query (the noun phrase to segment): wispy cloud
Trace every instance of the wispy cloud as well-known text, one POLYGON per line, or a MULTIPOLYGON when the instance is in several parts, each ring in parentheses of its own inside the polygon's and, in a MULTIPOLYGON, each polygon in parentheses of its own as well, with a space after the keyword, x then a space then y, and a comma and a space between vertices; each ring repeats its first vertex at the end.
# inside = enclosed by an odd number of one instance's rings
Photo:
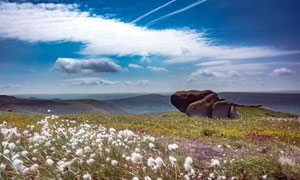
MULTIPOLYGON (((208 38, 205 34, 195 30, 185 29, 170 29, 156 30, 138 26, 131 23, 125 23, 115 19, 106 19, 100 16, 93 16, 88 12, 83 12, 78 9, 76 4, 71 5, 46 3, 37 4, 27 3, 18 3, 0 2, 0 38, 17 39, 30 42, 82 42, 84 45, 80 53, 95 56, 101 55, 130 56, 134 55, 141 56, 144 61, 150 61, 149 56, 155 56, 162 59, 167 59, 166 62, 173 63, 185 62, 201 60, 244 59, 280 56, 299 53, 300 51, 279 50, 274 48, 258 46, 251 47, 247 46, 241 46, 217 45, 213 38, 208 38)), ((176 11, 170 14, 182 12, 206 1, 202 0, 194 3, 180 10, 176 11)))
POLYGON ((144 18, 157 11, 160 10, 160 9, 165 7, 176 1, 177 0, 172 0, 168 2, 163 5, 156 8, 142 15, 135 19, 136 20, 131 21, 131 23, 135 23, 144 18))
POLYGON ((135 64, 129 64, 128 67, 138 69, 143 69, 143 67, 139 65, 135 64))
POLYGON ((19 88, 22 86, 20 84, 6 83, 0 83, 0 89, 10 89, 15 88, 19 88))
POLYGON ((205 62, 196 64, 195 66, 211 66, 222 65, 231 63, 233 61, 208 61, 210 62, 205 62))
POLYGON ((158 22, 174 15, 185 11, 198 5, 203 3, 207 1, 208 0, 199 0, 181 9, 177 10, 173 12, 160 17, 146 24, 146 26, 150 26, 158 22))
POLYGON ((67 79, 62 82, 68 83, 66 84, 69 85, 77 85, 75 86, 82 85, 99 85, 97 86, 106 85, 113 85, 122 84, 118 81, 111 81, 100 78, 76 78, 74 79, 67 79))
POLYGON ((93 74, 105 72, 119 72, 123 69, 122 68, 109 59, 105 58, 88 60, 82 59, 62 58, 58 58, 55 63, 51 70, 51 71, 55 71, 62 72, 68 74, 82 74, 86 75, 89 74, 93 74))
POLYGON ((283 68, 274 69, 270 74, 270 75, 274 76, 278 76, 289 75, 293 73, 293 71, 289 69, 283 67, 283 68))
POLYGON ((159 67, 147 66, 147 69, 154 71, 160 72, 167 71, 169 71, 167 69, 163 67, 159 67))
POLYGON ((105 85, 125 85, 129 86, 136 85, 140 85, 145 86, 155 84, 148 80, 126 81, 113 81, 105 79, 93 77, 88 77, 90 78, 79 78, 69 79, 63 80, 64 84, 67 85, 75 86, 88 85, 100 86, 105 85))

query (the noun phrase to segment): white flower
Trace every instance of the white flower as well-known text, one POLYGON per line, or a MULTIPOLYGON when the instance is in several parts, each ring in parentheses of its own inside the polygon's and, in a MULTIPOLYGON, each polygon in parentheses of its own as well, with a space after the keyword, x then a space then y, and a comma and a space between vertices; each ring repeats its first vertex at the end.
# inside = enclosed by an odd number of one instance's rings
POLYGON ((211 166, 216 167, 220 166, 220 164, 219 160, 212 159, 211 162, 211 166))
POLYGON ((209 176, 210 178, 214 178, 214 173, 210 173, 209 176))
POLYGON ((159 168, 164 165, 164 163, 162 159, 163 158, 157 157, 155 160, 156 166, 159 168))
POLYGON ((169 156, 169 159, 172 165, 173 164, 176 162, 176 158, 172 157, 174 156, 169 156))
POLYGON ((185 163, 184 166, 185 170, 187 171, 191 171, 192 168, 190 164, 185 163))
POLYGON ((87 145, 84 149, 85 152, 91 152, 93 150, 88 146, 87 145))
POLYGON ((46 163, 48 166, 52 166, 54 162, 52 159, 48 159, 47 158, 46 163))
POLYGON ((150 180, 152 179, 148 176, 144 177, 144 180, 150 180))
POLYGON ((162 178, 157 178, 157 180, 162 180, 162 178))
POLYGON ((7 149, 5 149, 3 153, 5 155, 9 154, 11 152, 7 149))
POLYGON ((262 177, 263 179, 267 179, 267 175, 263 175, 262 177))
POLYGON ((151 156, 149 159, 148 157, 147 164, 149 167, 154 167, 155 165, 155 161, 151 156))
POLYGON ((87 164, 91 165, 91 164, 95 162, 95 160, 91 158, 92 159, 87 160, 87 164))
POLYGON ((38 168, 38 164, 34 164, 30 167, 30 171, 34 171, 33 172, 37 170, 38 168))
POLYGON ((192 158, 188 156, 185 160, 185 164, 190 164, 190 166, 193 162, 192 158))
POLYGON ((150 149, 155 148, 155 145, 153 143, 149 143, 149 148, 152 148, 150 149))
POLYGON ((136 163, 140 162, 143 157, 142 155, 141 157, 141 154, 134 152, 131 154, 131 161, 134 163, 136 163))
POLYGON ((170 144, 169 143, 168 148, 170 151, 178 149, 178 145, 176 144, 170 144))
POLYGON ((26 151, 22 151, 21 154, 23 156, 27 156, 28 154, 28 152, 26 151))
POLYGON ((119 163, 115 160, 112 160, 111 163, 111 165, 115 166, 119 163))
POLYGON ((6 167, 6 164, 2 163, 0 165, 0 172, 4 171, 6 167))
POLYGON ((83 174, 83 179, 86 180, 91 180, 92 179, 90 174, 88 173, 84 175, 83 174))
POLYGON ((139 178, 135 177, 134 176, 132 180, 139 180, 139 178))
POLYGON ((83 150, 81 149, 77 149, 75 154, 78 156, 82 156, 83 154, 83 150))
POLYGON ((226 176, 218 176, 217 180, 226 180, 226 176))
POLYGON ((14 143, 10 143, 8 146, 8 147, 12 152, 15 148, 15 144, 14 143))

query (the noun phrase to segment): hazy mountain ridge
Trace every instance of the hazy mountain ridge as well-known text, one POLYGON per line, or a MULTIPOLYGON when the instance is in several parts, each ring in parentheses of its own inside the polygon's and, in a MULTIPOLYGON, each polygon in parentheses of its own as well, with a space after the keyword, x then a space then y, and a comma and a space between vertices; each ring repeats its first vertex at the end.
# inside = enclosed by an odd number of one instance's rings
POLYGON ((149 95, 144 95, 120 99, 111 100, 107 101, 115 105, 128 112, 138 114, 151 112, 168 111, 174 111, 177 109, 171 104, 170 100, 170 96, 168 96, 157 94, 147 94, 149 95))
POLYGON ((18 98, 11 96, 0 96, 0 110, 12 110, 13 112, 26 113, 34 114, 39 113, 47 113, 48 109, 50 109, 51 113, 58 114, 71 114, 91 112, 112 113, 118 113, 116 114, 127 113, 109 102, 90 99, 68 100, 56 100, 34 99, 26 99, 18 98))

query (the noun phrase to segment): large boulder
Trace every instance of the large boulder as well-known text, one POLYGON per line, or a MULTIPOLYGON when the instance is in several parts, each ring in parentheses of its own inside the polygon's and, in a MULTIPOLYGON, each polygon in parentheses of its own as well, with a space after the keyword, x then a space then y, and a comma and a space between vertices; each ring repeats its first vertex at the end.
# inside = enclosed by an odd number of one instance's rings
POLYGON ((212 109, 212 116, 210 117, 215 118, 230 118, 231 107, 235 104, 234 103, 230 101, 226 100, 222 100, 220 101, 219 101, 213 104, 212 109))
POLYGON ((212 93, 213 93, 213 91, 207 90, 201 91, 195 90, 192 90, 188 91, 179 91, 175 93, 171 96, 171 103, 180 111, 184 113, 186 113, 188 106, 192 103, 202 99, 208 95, 212 93))
POLYGON ((215 102, 219 101, 218 95, 215 93, 210 93, 202 99, 192 103, 189 105, 188 106, 187 111, 186 109, 186 113, 189 117, 192 116, 196 116, 209 117, 209 119, 212 115, 212 107, 215 102))

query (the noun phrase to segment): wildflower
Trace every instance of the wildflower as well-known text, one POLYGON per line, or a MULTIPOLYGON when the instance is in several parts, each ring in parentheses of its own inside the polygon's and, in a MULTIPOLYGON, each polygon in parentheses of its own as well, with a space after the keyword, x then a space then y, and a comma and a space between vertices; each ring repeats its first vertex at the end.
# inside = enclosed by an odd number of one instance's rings
POLYGON ((155 161, 151 156, 147 161, 147 165, 150 167, 154 167, 155 165, 155 161))
POLYGON ((218 176, 217 180, 225 180, 226 178, 226 176, 218 176))
POLYGON ((218 167, 220 164, 221 163, 217 160, 213 159, 211 161, 211 166, 214 167, 218 167))
POLYGON ((87 159, 87 164, 91 165, 91 164, 95 162, 95 160, 93 159, 89 159, 88 161, 87 159))
POLYGON ((155 145, 153 143, 149 143, 149 148, 152 148, 150 149, 155 148, 155 145))
POLYGON ((185 164, 192 164, 193 162, 192 158, 188 156, 185 160, 185 164))
POLYGON ((14 143, 10 143, 8 146, 9 149, 13 151, 15 148, 15 144, 14 143))
POLYGON ((6 167, 6 164, 2 163, 0 165, 0 172, 4 171, 6 167))
POLYGON ((178 145, 176 144, 170 144, 169 143, 168 148, 170 151, 178 149, 178 145))
POLYGON ((91 180, 92 179, 90 174, 88 173, 84 175, 83 174, 83 179, 86 180, 91 180))
POLYGON ((93 150, 88 146, 87 145, 84 149, 85 152, 91 152, 93 150))
POLYGON ((30 171, 34 171, 33 172, 37 170, 38 168, 38 164, 34 164, 30 167, 30 171))
POLYGON ((190 171, 192 168, 190 164, 185 163, 184 166, 184 167, 186 171, 190 171))
POLYGON ((75 154, 78 156, 82 156, 83 154, 83 150, 81 149, 77 149, 75 154))
POLYGON ((176 162, 176 158, 172 157, 174 156, 169 156, 169 159, 172 165, 176 162))
POLYGON ((46 163, 48 166, 52 166, 54 162, 52 159, 48 159, 47 158, 46 163))
POLYGON ((28 152, 26 151, 22 151, 21 154, 23 156, 27 156, 28 154, 28 152))
POLYGON ((144 177, 144 180, 150 180, 152 179, 148 176, 144 177))
POLYGON ((210 173, 209 176, 210 178, 214 178, 214 173, 210 173))
POLYGON ((163 158, 157 157, 155 160, 156 166, 159 168, 164 165, 164 163, 162 159, 163 158))
POLYGON ((7 149, 5 149, 3 153, 5 155, 9 154, 11 152, 7 149))
POLYGON ((262 177, 263 179, 267 179, 267 175, 263 175, 262 177))
POLYGON ((141 157, 141 154, 134 152, 131 154, 131 161, 134 163, 136 163, 140 162, 143 157, 142 155, 141 157))
POLYGON ((116 160, 112 160, 111 163, 111 165, 116 166, 118 162, 116 160))
POLYGON ((139 180, 139 178, 135 177, 134 176, 132 180, 139 180))

